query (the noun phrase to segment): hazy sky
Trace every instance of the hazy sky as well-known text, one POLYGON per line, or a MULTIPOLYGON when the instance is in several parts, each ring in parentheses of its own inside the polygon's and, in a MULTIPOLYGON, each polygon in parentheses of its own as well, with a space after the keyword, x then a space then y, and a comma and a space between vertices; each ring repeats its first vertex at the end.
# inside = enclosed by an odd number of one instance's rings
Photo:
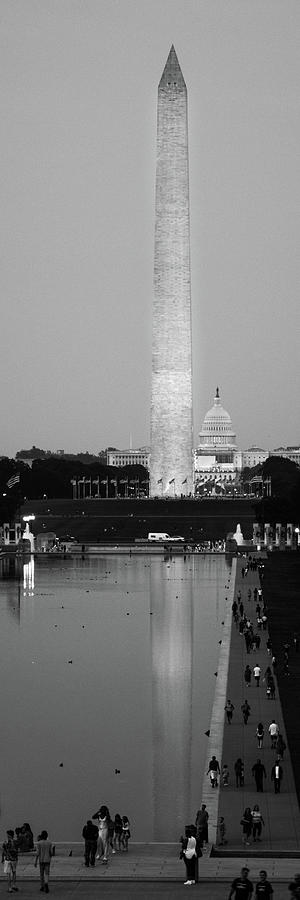
POLYGON ((300 441, 299 287, 300 283, 300 118, 300 3, 293 0, 0 0, 1 196, 1 454, 14 455, 17 449, 34 444, 51 449, 96 451, 108 445, 127 447, 131 431, 134 446, 148 443, 151 364, 151 309, 153 282, 155 160, 157 88, 172 42, 175 46, 188 89, 190 181, 195 445, 205 412, 212 404, 217 383, 223 404, 230 412, 240 448, 255 442, 267 448, 300 441))

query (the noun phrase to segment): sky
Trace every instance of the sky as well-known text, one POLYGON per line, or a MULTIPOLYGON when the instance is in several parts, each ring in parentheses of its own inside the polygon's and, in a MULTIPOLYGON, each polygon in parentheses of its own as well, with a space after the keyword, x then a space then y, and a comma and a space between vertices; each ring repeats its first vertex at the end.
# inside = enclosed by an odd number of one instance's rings
POLYGON ((157 87, 172 43, 175 47, 188 90, 193 346, 194 447, 206 411, 211 407, 217 384, 223 406, 231 415, 239 449, 255 443, 267 449, 300 442, 299 288, 300 284, 300 116, 300 3, 296 0, 112 0, 0 0, 0 188, 1 268, 0 392, 1 428, 0 454, 12 456, 20 449, 34 445, 53 450, 98 452, 109 445, 122 448, 149 444, 157 87))

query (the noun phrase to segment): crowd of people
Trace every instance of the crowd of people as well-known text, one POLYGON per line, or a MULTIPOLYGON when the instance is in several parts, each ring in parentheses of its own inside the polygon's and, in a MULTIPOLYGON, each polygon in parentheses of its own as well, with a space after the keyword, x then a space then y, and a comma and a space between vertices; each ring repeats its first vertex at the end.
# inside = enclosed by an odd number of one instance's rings
MULTIPOLYGON (((260 721, 252 724, 252 711, 248 698, 250 694, 242 702, 240 709, 236 709, 231 699, 227 699, 224 709, 226 725, 231 727, 238 719, 248 729, 244 733, 244 741, 247 742, 249 729, 254 733, 259 751, 264 750, 265 745, 275 753, 269 768, 260 755, 249 765, 249 755, 247 770, 245 773, 245 761, 240 755, 232 766, 232 772, 226 761, 221 764, 214 754, 210 760, 207 772, 213 790, 220 784, 225 789, 234 785, 238 789, 245 787, 245 777, 248 783, 253 779, 257 792, 262 793, 266 787, 274 790, 275 794, 279 794, 284 783, 284 767, 283 763, 286 744, 281 727, 272 715, 267 721, 260 721)), ((276 680, 277 662, 273 654, 272 643, 267 631, 268 611, 260 581, 260 587, 243 586, 243 597, 240 589, 232 603, 232 614, 240 635, 245 641, 246 654, 256 654, 261 645, 261 640, 263 636, 263 648, 269 658, 265 671, 260 658, 256 657, 252 666, 247 663, 244 674, 245 689, 249 688, 253 679, 255 691, 265 689, 268 702, 276 698, 276 680), (256 617, 256 630, 253 625, 252 617, 254 608, 256 617), (259 633, 266 631, 265 636, 259 633), (248 610, 246 614, 244 604, 248 610)), ((264 819, 258 804, 246 807, 241 820, 243 844, 248 845, 252 842, 260 841, 263 833, 264 819)), ((262 577, 261 564, 250 559, 242 570, 242 577, 245 582, 249 571, 258 569, 262 577)), ((288 664, 291 643, 285 642, 282 647, 284 672, 288 664)), ((295 631, 292 641, 295 652, 299 651, 299 636, 295 631)), ((227 839, 219 833, 217 842, 221 844, 227 839)), ((256 709, 257 704, 252 694, 256 709)))
MULTIPOLYGON (((240 876, 234 879, 232 883, 229 895, 228 900, 251 900, 254 891, 255 900, 271 900, 274 893, 272 885, 268 880, 267 871, 263 869, 259 872, 259 880, 255 886, 249 878, 249 867, 243 866, 241 870, 240 876)), ((298 873, 294 876, 294 880, 288 884, 288 889, 290 893, 291 900, 299 900, 300 896, 300 874, 298 873)))
POLYGON ((118 851, 123 851, 128 852, 128 845, 130 837, 130 825, 128 817, 117 813, 113 819, 106 805, 102 805, 99 809, 86 824, 83 829, 82 835, 85 842, 85 866, 95 866, 95 860, 101 860, 102 864, 107 865, 110 852, 114 854, 118 851), (97 820, 97 825, 93 824, 93 820, 97 820))
MULTIPOLYGON (((105 866, 108 862, 110 853, 114 854, 118 851, 128 852, 128 847, 130 836, 130 824, 127 816, 118 814, 112 819, 107 805, 102 805, 83 828, 82 835, 84 842, 84 861, 86 867, 95 866, 95 861, 100 860, 105 866)), ((8 884, 8 892, 17 892, 17 866, 19 853, 35 852, 34 866, 39 865, 40 875, 40 890, 49 894, 49 880, 51 859, 55 854, 55 847, 48 838, 48 833, 45 829, 38 835, 35 847, 33 833, 27 822, 22 828, 10 829, 6 832, 7 837, 2 846, 2 861, 8 884)))
POLYGON ((54 854, 52 844, 48 839, 48 832, 44 829, 37 839, 36 848, 34 847, 33 834, 27 822, 21 829, 17 828, 7 830, 7 837, 2 846, 2 861, 4 869, 4 873, 7 877, 8 885, 8 892, 18 892, 17 882, 17 870, 18 856, 20 852, 24 853, 34 850, 36 854, 34 864, 35 868, 39 863, 40 879, 40 889, 42 892, 49 893, 49 879, 51 858, 54 854), (31 838, 24 841, 24 834, 31 835, 31 838))

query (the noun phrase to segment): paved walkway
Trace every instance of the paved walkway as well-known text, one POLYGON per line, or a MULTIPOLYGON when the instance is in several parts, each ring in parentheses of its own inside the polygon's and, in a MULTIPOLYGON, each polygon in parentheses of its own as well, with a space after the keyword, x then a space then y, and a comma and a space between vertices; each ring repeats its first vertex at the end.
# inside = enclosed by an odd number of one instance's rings
MULTIPOLYGON (((129 854, 119 853, 111 857, 107 866, 97 862, 94 869, 84 867, 83 843, 65 845, 56 845, 56 855, 51 862, 51 882, 83 882, 92 883, 96 881, 109 882, 143 881, 148 882, 183 882, 185 873, 184 864, 179 858, 179 847, 175 844, 131 844, 129 854), (72 857, 68 856, 72 849, 72 857)), ((271 880, 281 883, 288 882, 299 869, 299 860, 284 858, 252 857, 246 854, 240 858, 232 857, 221 858, 210 856, 207 852, 199 862, 199 881, 204 883, 210 881, 231 882, 246 862, 251 871, 251 877, 254 881, 258 879, 260 869, 265 867, 271 880)), ((20 856, 18 866, 18 881, 34 882, 38 885, 38 870, 34 868, 34 854, 20 856)), ((5 878, 1 874, 1 881, 5 878)))
MULTIPOLYGON (((219 799, 219 815, 223 815, 226 820, 228 844, 226 850, 242 851, 242 846, 240 821, 245 807, 259 804, 265 823, 263 830, 261 843, 252 844, 249 853, 269 851, 271 853, 300 853, 300 817, 289 751, 285 751, 282 767, 284 772, 280 794, 275 795, 271 775, 271 769, 276 757, 276 751, 272 750, 268 729, 271 720, 275 719, 287 743, 281 706, 277 688, 275 701, 267 698, 265 682, 261 679, 259 689, 252 678, 250 689, 245 686, 244 671, 248 662, 252 670, 257 661, 263 673, 271 662, 266 650, 267 631, 260 631, 261 643, 260 650, 247 654, 244 639, 232 621, 229 663, 226 698, 230 698, 235 707, 231 726, 225 722, 222 761, 227 763, 230 773, 230 783, 228 787, 221 787, 219 799), (254 779, 251 773, 252 767, 259 757, 263 763, 267 774, 263 793, 257 793, 254 779), (245 761, 245 788, 235 788, 234 763, 239 756, 245 761), (263 722, 265 731, 264 746, 260 751, 257 746, 256 729, 258 722, 263 722), (240 707, 246 696, 251 707, 251 715, 245 727, 240 707)), ((258 573, 250 571, 243 580, 241 570, 246 561, 242 558, 238 558, 234 595, 240 590, 245 610, 256 627, 256 604, 253 599, 253 587, 260 587, 258 573), (252 598, 249 603, 247 598, 249 587, 252 598)))

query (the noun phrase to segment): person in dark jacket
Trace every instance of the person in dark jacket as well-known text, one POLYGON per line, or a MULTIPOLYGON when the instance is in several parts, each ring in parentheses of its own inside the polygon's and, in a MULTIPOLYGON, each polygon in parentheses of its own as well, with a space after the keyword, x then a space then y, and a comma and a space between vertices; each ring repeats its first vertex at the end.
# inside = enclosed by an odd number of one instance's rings
POLYGON ((202 848, 204 843, 207 844, 208 842, 208 821, 209 815, 207 811, 206 804, 202 803, 201 809, 197 811, 195 823, 196 829, 197 846, 199 846, 202 848))
POLYGON ((257 762, 253 765, 252 770, 252 774, 255 779, 257 792, 263 792, 263 778, 266 777, 266 771, 264 766, 260 759, 257 759, 257 762))
POLYGON ((241 875, 232 882, 232 884, 228 899, 234 898, 234 900, 239 900, 242 896, 246 900, 250 900, 253 892, 253 886, 252 882, 248 878, 249 870, 247 867, 243 867, 241 871, 241 875))
POLYGON ((87 820, 87 822, 83 829, 82 833, 85 843, 85 849, 84 853, 85 861, 85 866, 87 867, 90 865, 95 867, 95 859, 97 848, 98 832, 98 828, 91 820, 87 820))
POLYGON ((236 787, 243 787, 244 785, 244 764, 241 758, 238 758, 235 763, 234 766, 235 775, 236 779, 236 787))
POLYGON ((220 769, 219 762, 216 758, 214 754, 209 763, 209 765, 207 773, 210 777, 211 785, 213 788, 218 786, 218 775, 220 775, 220 769))
POLYGON ((251 710, 251 708, 249 704, 247 699, 246 698, 243 704, 242 703, 241 709, 243 716, 244 724, 247 725, 248 720, 251 710))
POLYGON ((6 831, 7 837, 7 841, 2 844, 2 861, 6 866, 6 872, 8 879, 8 892, 18 891, 16 884, 16 873, 18 858, 18 847, 17 842, 14 836, 14 830, 10 829, 6 831))
POLYGON ((279 732, 277 737, 276 744, 275 746, 278 758, 283 759, 284 753, 286 749, 286 744, 281 733, 279 732))
POLYGON ((245 682, 247 687, 250 687, 251 683, 251 678, 252 674, 251 669, 249 665, 247 665, 245 669, 244 676, 245 682))

